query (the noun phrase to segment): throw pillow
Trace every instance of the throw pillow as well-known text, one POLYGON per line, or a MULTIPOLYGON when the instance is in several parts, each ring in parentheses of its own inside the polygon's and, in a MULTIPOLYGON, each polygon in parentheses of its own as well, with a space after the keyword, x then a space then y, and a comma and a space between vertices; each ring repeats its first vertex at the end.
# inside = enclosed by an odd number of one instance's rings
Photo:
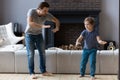
POLYGON ((0 46, 5 45, 6 45, 10 44, 6 30, 5 25, 0 25, 0 46))
POLYGON ((14 32, 13 31, 13 27, 11 26, 13 26, 12 22, 9 23, 5 25, 5 26, 8 37, 10 44, 13 44, 11 45, 15 44, 24 39, 24 36, 19 37, 15 36, 14 32))
POLYGON ((13 31, 13 26, 12 28, 13 24, 11 22, 5 25, 0 25, 0 46, 11 45, 13 45, 24 39, 24 36, 20 37, 15 36, 14 32, 13 31))
POLYGON ((4 39, 0 39, 0 47, 4 41, 4 39))

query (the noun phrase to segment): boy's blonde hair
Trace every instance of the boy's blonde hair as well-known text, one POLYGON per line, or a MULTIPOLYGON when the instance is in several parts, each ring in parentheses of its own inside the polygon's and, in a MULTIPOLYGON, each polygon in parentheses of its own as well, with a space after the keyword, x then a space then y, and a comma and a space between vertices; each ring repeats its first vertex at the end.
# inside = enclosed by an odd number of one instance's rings
POLYGON ((84 24, 87 20, 90 24, 94 25, 95 23, 95 21, 93 17, 86 17, 84 21, 84 24))

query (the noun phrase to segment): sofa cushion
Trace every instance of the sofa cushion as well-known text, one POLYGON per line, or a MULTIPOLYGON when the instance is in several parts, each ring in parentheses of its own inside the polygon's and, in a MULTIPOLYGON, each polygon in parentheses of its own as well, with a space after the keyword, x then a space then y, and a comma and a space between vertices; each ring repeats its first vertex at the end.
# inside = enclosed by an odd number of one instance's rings
POLYGON ((28 69, 27 56, 26 50, 17 50, 15 53, 15 72, 18 73, 18 72, 21 73, 28 73, 28 69))
POLYGON ((14 52, 13 51, 9 51, 5 50, 7 51, 0 51, 0 72, 10 72, 8 73, 13 72, 14 72, 15 67, 14 64, 15 61, 14 56, 14 52))
POLYGON ((57 66, 56 68, 57 64, 57 56, 56 58, 57 54, 57 50, 46 50, 46 70, 53 73, 57 73, 57 66))
POLYGON ((14 52, 14 51, 23 49, 24 47, 24 45, 22 44, 18 44, 14 45, 10 45, 2 46, 0 47, 0 51, 10 52, 14 52))
MULTIPOLYGON (((15 72, 18 73, 28 73, 29 72, 28 69, 27 52, 24 48, 23 50, 21 50, 15 51, 15 72)), ((51 72, 54 73, 56 73, 56 63, 57 65, 56 56, 56 50, 48 50, 50 51, 46 50, 46 69, 51 72)), ((35 73, 41 73, 40 69, 39 68, 39 57, 38 50, 35 50, 35 59, 34 57, 35 65, 35 73)))
POLYGON ((72 58, 71 54, 71 50, 58 50, 57 53, 57 73, 71 73, 71 66, 72 68, 71 63, 72 65, 71 60, 71 56, 72 58))
MULTIPOLYGON (((26 50, 19 50, 15 52, 15 72, 18 73, 29 73, 28 66, 27 52, 26 50), (21 65, 22 65, 22 66, 21 67, 21 65)), ((39 57, 38 52, 39 51, 35 50, 35 59, 34 57, 35 65, 35 71, 36 73, 40 73, 39 66, 39 57)))
POLYGON ((112 50, 101 50, 100 53, 100 74, 117 74, 113 72, 115 72, 115 71, 114 67, 117 66, 113 64, 117 62, 114 61, 114 51, 112 50))
POLYGON ((112 73, 116 73, 114 74, 118 73, 119 69, 118 70, 119 64, 119 49, 115 49, 114 52, 114 65, 116 66, 113 66, 114 72, 112 73))
POLYGON ((71 57, 72 55, 71 60, 71 66, 72 64, 71 69, 71 73, 80 73, 80 62, 81 58, 82 50, 71 50, 71 57))

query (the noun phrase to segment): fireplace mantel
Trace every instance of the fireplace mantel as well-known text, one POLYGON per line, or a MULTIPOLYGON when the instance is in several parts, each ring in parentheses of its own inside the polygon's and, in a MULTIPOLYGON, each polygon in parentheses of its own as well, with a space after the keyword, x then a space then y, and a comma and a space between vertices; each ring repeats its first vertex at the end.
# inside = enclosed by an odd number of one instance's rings
POLYGON ((51 13, 60 20, 61 23, 82 23, 84 21, 85 17, 92 16, 92 17, 97 18, 99 17, 100 10, 86 10, 82 11, 50 11, 50 13, 51 13))
POLYGON ((100 13, 100 10, 85 10, 81 11, 83 10, 79 11, 77 10, 76 12, 75 10, 69 11, 62 11, 64 10, 61 11, 57 10, 59 11, 56 10, 54 11, 50 11, 52 14, 57 15, 77 15, 86 14, 90 14, 95 15, 96 13, 96 15, 100 13))

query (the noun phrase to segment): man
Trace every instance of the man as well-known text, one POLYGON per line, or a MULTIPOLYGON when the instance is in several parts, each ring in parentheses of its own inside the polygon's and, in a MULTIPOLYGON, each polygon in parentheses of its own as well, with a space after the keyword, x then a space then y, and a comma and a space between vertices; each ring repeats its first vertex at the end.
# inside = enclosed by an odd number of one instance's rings
POLYGON ((27 52, 28 60, 28 64, 29 72, 31 76, 32 79, 36 79, 37 77, 35 76, 34 67, 34 56, 35 52, 34 54, 35 46, 38 49, 39 53, 40 65, 40 69, 43 76, 49 76, 52 74, 46 71, 45 60, 45 50, 43 38, 42 33, 42 28, 50 28, 50 25, 44 25, 44 23, 46 20, 55 22, 56 26, 52 31, 55 32, 59 31, 59 29, 60 23, 58 19, 53 16, 53 15, 48 12, 49 8, 49 4, 46 2, 41 2, 38 7, 37 9, 30 9, 27 14, 27 26, 25 32, 25 39, 27 52))

